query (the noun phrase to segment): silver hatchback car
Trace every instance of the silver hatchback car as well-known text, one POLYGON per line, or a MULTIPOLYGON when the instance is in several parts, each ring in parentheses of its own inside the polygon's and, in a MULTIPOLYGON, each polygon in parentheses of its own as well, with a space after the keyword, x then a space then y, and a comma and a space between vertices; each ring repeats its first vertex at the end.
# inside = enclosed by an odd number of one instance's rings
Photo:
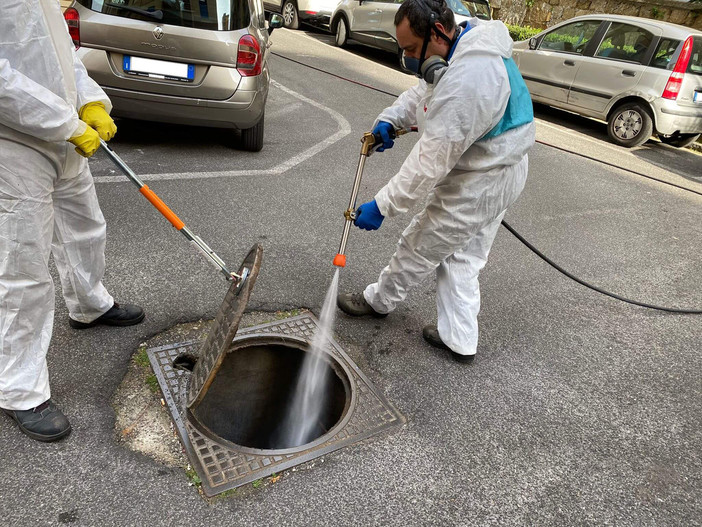
POLYGON ((241 130, 241 145, 245 150, 258 151, 263 147, 265 105, 269 88, 270 77, 267 63, 269 32, 283 25, 282 17, 275 15, 269 24, 265 19, 262 0, 192 0, 188 2, 172 0, 77 0, 64 13, 79 56, 91 77, 103 88, 112 101, 114 116, 170 123, 237 129, 241 130))
POLYGON ((680 147, 693 143, 702 132, 702 33, 683 26, 641 18, 615 15, 588 15, 567 20, 528 40, 515 43, 513 56, 528 86, 534 101, 606 121, 610 139, 621 146, 632 147, 642 144, 654 133, 665 143, 680 147))
MULTIPOLYGON (((335 45, 344 47, 349 39, 353 39, 365 45, 396 53, 400 51, 396 38, 394 18, 403 0, 341 0, 331 16, 330 30, 335 36, 335 45)), ((471 17, 475 17, 487 20, 491 19, 491 10, 488 0, 447 0, 448 7, 455 13, 456 23, 464 21, 471 17)))

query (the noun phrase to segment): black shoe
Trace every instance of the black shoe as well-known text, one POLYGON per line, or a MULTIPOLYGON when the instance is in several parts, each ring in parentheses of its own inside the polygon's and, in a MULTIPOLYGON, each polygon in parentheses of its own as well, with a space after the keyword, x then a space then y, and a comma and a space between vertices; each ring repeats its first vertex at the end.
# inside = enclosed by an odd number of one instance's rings
POLYGON ((465 363, 471 363, 474 359, 475 355, 467 355, 456 353, 443 342, 438 332, 437 326, 432 325, 428 325, 424 327, 422 332, 424 340, 431 345, 437 348, 450 351, 453 359, 458 362, 465 363))
POLYGON ((2 409, 5 413, 16 421, 21 431, 32 439, 47 442, 55 441, 68 435, 71 431, 71 426, 67 418, 49 399, 40 405, 32 409, 24 411, 12 410, 8 410, 2 409))
POLYGON ((342 293, 337 296, 337 306, 346 313, 352 316, 364 316, 369 315, 378 318, 383 318, 387 316, 387 313, 380 313, 374 310, 367 302, 364 297, 363 293, 342 293))
POLYGON ((69 317, 69 325, 75 329, 85 329, 99 325, 122 326, 129 326, 141 323, 145 319, 145 314, 142 308, 136 305, 126 304, 120 305, 116 301, 111 309, 90 323, 85 323, 76 321, 69 317))

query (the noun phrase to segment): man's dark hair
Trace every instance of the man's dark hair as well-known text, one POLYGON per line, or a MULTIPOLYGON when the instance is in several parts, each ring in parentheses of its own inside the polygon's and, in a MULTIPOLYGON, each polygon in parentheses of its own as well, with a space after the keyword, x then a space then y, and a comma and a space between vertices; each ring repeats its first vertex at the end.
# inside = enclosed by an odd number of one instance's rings
POLYGON ((453 11, 449 8, 444 0, 405 0, 396 13, 394 20, 394 25, 397 26, 404 18, 408 19, 410 28, 415 35, 424 38, 427 33, 428 28, 432 26, 431 17, 432 11, 436 16, 434 23, 441 23, 445 30, 450 33, 455 27, 455 17, 453 11))

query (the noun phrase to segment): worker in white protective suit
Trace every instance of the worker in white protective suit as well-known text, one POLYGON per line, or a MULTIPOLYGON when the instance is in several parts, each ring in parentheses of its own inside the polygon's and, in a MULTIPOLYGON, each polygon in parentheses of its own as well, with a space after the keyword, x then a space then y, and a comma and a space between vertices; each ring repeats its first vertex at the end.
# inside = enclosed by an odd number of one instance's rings
POLYGON ((376 283, 367 286, 362 293, 341 293, 337 299, 338 307, 350 315, 382 317, 393 311, 412 289, 436 270, 438 325, 423 328, 423 338, 432 345, 450 351, 453 358, 461 362, 471 362, 476 353, 478 341, 477 317, 480 305, 478 274, 485 264, 496 233, 508 207, 517 199, 525 184, 528 168, 527 153, 535 139, 532 104, 527 88, 511 56, 512 41, 503 22, 472 19, 456 27, 454 16, 443 0, 406 0, 396 14, 395 22, 398 45, 402 48, 405 67, 415 72, 422 79, 379 115, 373 131, 384 139, 379 151, 392 147, 393 130, 418 125, 420 137, 399 171, 376 195, 374 200, 359 206, 355 225, 366 230, 377 229, 384 218, 404 213, 425 198, 427 202, 403 233, 388 266, 383 269, 376 283))
POLYGON ((57 0, 3 0, 0 4, 0 408, 17 422, 22 432, 35 439, 49 442, 66 436, 71 429, 69 421, 51 400, 46 355, 52 333, 54 313, 54 287, 49 268, 49 256, 53 253, 73 328, 82 329, 101 324, 125 326, 141 322, 145 315, 139 306, 116 304, 102 283, 106 229, 86 157, 98 150, 100 138, 110 140, 117 129, 109 114, 110 102, 103 90, 91 79, 77 57, 57 0))

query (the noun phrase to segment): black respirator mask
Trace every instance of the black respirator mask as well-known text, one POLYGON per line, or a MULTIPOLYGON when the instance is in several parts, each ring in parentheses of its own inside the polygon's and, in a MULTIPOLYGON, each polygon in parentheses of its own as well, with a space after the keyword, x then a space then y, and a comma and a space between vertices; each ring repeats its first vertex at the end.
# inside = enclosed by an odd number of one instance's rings
POLYGON ((408 57, 403 50, 401 62, 403 67, 428 83, 433 84, 435 80, 436 73, 444 68, 449 67, 447 61, 442 57, 438 55, 432 55, 426 59, 426 53, 428 45, 431 39, 432 29, 438 37, 444 39, 450 46, 454 42, 435 25, 439 15, 433 9, 422 0, 418 2, 425 7, 429 17, 429 22, 423 43, 420 58, 408 57))

